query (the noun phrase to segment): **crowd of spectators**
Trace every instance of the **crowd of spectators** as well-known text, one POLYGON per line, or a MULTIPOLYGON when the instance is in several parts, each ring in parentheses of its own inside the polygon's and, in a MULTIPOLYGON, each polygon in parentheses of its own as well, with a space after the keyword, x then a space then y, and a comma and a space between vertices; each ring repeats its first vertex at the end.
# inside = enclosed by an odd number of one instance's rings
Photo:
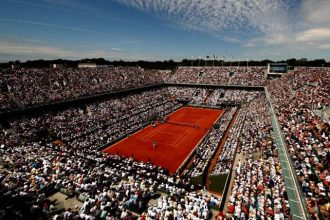
POLYGON ((234 104, 238 105, 242 102, 249 102, 263 92, 261 91, 252 91, 243 89, 221 88, 211 89, 207 88, 185 87, 179 86, 175 87, 170 85, 169 90, 170 94, 176 99, 188 101, 190 104, 203 105, 215 106, 223 104, 234 104))
MULTIPOLYGON (((71 107, 58 111, 48 111, 36 116, 30 116, 10 121, 6 126, 0 126, 0 179, 2 184, 0 188, 0 215, 8 219, 18 216, 30 219, 35 219, 41 216, 54 217, 54 219, 133 219, 137 218, 132 212, 142 213, 140 219, 207 219, 210 215, 210 206, 218 206, 221 202, 217 198, 196 190, 190 179, 204 173, 208 162, 213 155, 236 110, 232 108, 224 114, 196 149, 196 154, 189 169, 185 170, 182 176, 170 175, 167 170, 152 165, 116 155, 109 155, 99 151, 100 147, 124 137, 134 130, 141 128, 155 117, 164 116, 181 106, 177 99, 188 100, 191 104, 217 105, 228 102, 238 102, 243 103, 233 126, 212 171, 212 175, 229 174, 232 168, 235 176, 234 183, 229 196, 228 218, 257 219, 283 219, 290 218, 290 211, 277 150, 271 128, 271 123, 266 96, 261 92, 231 89, 212 89, 173 86, 143 91, 77 107, 71 107), (60 190, 70 197, 78 197, 82 195, 85 199, 81 208, 66 210, 61 214, 54 214, 54 205, 47 197, 60 190), (56 145, 47 140, 37 140, 41 131, 64 142, 64 145, 56 145), (233 168, 235 153, 241 153, 245 157, 233 168), (165 192, 169 195, 159 197, 159 190, 165 192), (150 199, 157 199, 154 205, 149 205, 150 199)), ((300 68, 271 82, 268 87, 298 179, 312 219, 330 219, 330 128, 329 123, 315 114, 314 110, 328 107, 330 103, 330 70, 325 68, 300 68)), ((0 72, 2 88, 0 94, 1 108, 7 108, 12 102, 9 95, 25 106, 95 94, 102 92, 125 89, 163 82, 159 72, 150 73, 136 67, 132 68, 113 67, 108 69, 64 69, 52 70, 48 69, 10 70, 0 72)), ((238 68, 180 68, 168 80, 172 82, 253 85, 265 84, 261 67, 248 71, 238 68)))
POLYGON ((226 218, 243 219, 288 219, 290 216, 290 210, 277 150, 271 130, 270 118, 265 94, 258 94, 251 102, 241 107, 240 112, 223 148, 212 171, 212 175, 228 174, 233 170, 234 181, 229 194, 227 207, 226 218), (236 166, 233 167, 236 153, 243 153, 244 156, 239 158, 236 166), (254 155, 255 151, 257 156, 254 155))
MULTIPOLYGON (((235 177, 233 187, 229 199, 227 215, 228 218, 232 217, 236 219, 288 219, 290 216, 290 212, 287 194, 285 187, 278 157, 270 150, 264 157, 257 160, 254 160, 250 158, 243 161, 240 161, 235 169, 235 177)), ((273 151, 277 151, 274 148, 273 151)))
POLYGON ((67 144, 76 148, 83 148, 93 150, 98 149, 104 145, 112 142, 127 135, 136 129, 140 128, 147 123, 154 117, 163 116, 171 112, 182 105, 170 99, 166 89, 155 89, 147 91, 133 94, 118 98, 112 98, 112 99, 86 105, 81 108, 77 107, 72 107, 61 111, 49 112, 33 117, 27 117, 10 122, 11 127, 15 132, 11 132, 18 134, 20 139, 33 139, 37 137, 41 130, 45 130, 53 136, 67 144))
POLYGON ((267 81, 265 75, 267 68, 263 66, 261 67, 247 67, 249 68, 243 67, 234 67, 229 70, 234 73, 231 76, 228 84, 233 85, 255 86, 266 85, 267 81))
POLYGON ((170 86, 168 88, 169 92, 173 97, 173 98, 181 100, 191 101, 192 97, 194 97, 199 93, 200 89, 196 88, 188 87, 170 86))
MULTIPOLYGON (((50 144, 33 143, 12 147, 1 145, 1 163, 7 173, 2 172, 1 178, 3 186, 1 189, 2 193, 0 206, 9 208, 5 214, 7 217, 21 207, 27 200, 32 201, 31 207, 24 207, 28 209, 22 214, 26 218, 30 217, 34 219, 42 215, 52 214, 51 202, 46 198, 60 189, 70 197, 74 197, 80 195, 84 195, 85 199, 83 206, 75 212, 69 211, 73 215, 81 217, 77 219, 89 219, 88 216, 105 218, 107 216, 115 218, 120 218, 127 213, 126 209, 133 210, 137 212, 145 210, 150 199, 158 197, 157 188, 165 184, 169 187, 180 189, 183 193, 192 191, 193 188, 188 180, 170 176, 166 170, 147 163, 137 162, 130 158, 125 158, 115 155, 109 155, 99 152, 88 155, 88 158, 77 155, 76 151, 66 151, 61 147, 50 144), (5 204, 1 203, 6 200, 5 204)), ((164 186, 163 190, 167 190, 164 186)))
POLYGON ((242 109, 240 109, 232 128, 231 127, 230 132, 222 149, 220 154, 217 159, 216 164, 213 168, 212 173, 212 175, 225 174, 229 174, 230 171, 232 167, 234 160, 234 158, 238 144, 238 138, 240 135, 245 118, 246 114, 246 110, 242 109))
POLYGON ((228 89, 224 94, 224 96, 222 97, 220 96, 218 100, 218 103, 234 103, 238 104, 242 102, 246 102, 247 103, 253 100, 258 94, 262 93, 262 91, 254 91, 244 90, 232 89, 228 89))
POLYGON ((94 95, 107 92, 130 89, 155 84, 161 84, 165 81, 173 83, 214 84, 247 85, 265 85, 264 71, 265 67, 179 67, 173 75, 168 72, 162 72, 154 70, 147 70, 137 67, 108 67, 106 68, 54 68, 6 69, 0 69, 0 101, 2 110, 7 110, 11 108, 16 108, 25 107, 77 98, 94 95))
POLYGON ((178 67, 178 68, 174 74, 168 79, 168 82, 175 83, 182 83, 203 84, 227 84, 229 80, 229 73, 227 69, 226 68, 214 67, 178 67))
MULTIPOLYGON (((31 106, 46 103, 65 100, 80 97, 94 95, 105 92, 129 89, 147 85, 163 83, 162 74, 158 71, 146 71, 138 67, 108 67, 106 68, 61 68, 55 69, 49 68, 37 69, 33 68, 27 69, 14 69, 0 70, 0 81, 2 86, 7 92, 4 96, 12 95, 13 99, 23 106, 31 106)), ((0 98, 2 108, 9 107, 4 98, 0 98)))
MULTIPOLYGON (((162 116, 167 114, 181 105, 169 97, 168 89, 162 89, 146 91, 87 105, 83 107, 71 107, 62 111, 50 112, 15 120, 9 123, 10 128, 1 127, 0 132, 1 157, 0 164, 5 169, 1 169, 1 178, 3 186, 1 190, 4 196, 0 198, 0 210, 6 210, 2 213, 5 217, 18 215, 33 219, 42 216, 54 216, 54 219, 66 218, 71 219, 92 219, 96 218, 111 219, 136 218, 132 212, 132 210, 138 213, 147 209, 149 201, 158 197, 157 189, 172 195, 180 195, 180 200, 185 197, 185 203, 180 204, 186 209, 181 212, 179 204, 173 214, 188 217, 196 216, 203 219, 205 215, 210 216, 209 205, 219 205, 219 201, 215 197, 197 194, 188 177, 182 178, 175 176, 170 176, 167 170, 145 163, 135 161, 131 158, 126 158, 115 155, 108 155, 98 150, 99 142, 86 146, 84 140, 89 140, 93 137, 99 137, 98 133, 94 134, 92 129, 98 129, 100 124, 110 121, 109 125, 124 126, 125 133, 115 130, 114 135, 125 135, 130 131, 126 129, 134 125, 130 122, 136 120, 136 125, 143 126, 149 117, 162 116), (85 199, 82 208, 70 209, 61 214, 54 213, 54 204, 47 198, 59 190, 66 193, 70 198, 82 195, 85 199), (62 141, 68 145, 49 144, 48 140, 35 141, 40 130, 46 128, 55 134, 62 141), (70 142, 70 137, 74 140, 78 139, 78 142, 70 142), (204 210, 201 212, 196 210, 196 206, 204 210), (7 199, 11 202, 3 204, 7 199), (83 135, 86 139, 80 139, 83 135)), ((167 210, 157 210, 157 215, 163 216, 167 214, 167 210)), ((150 215, 153 211, 149 210, 146 214, 150 215)), ((173 203, 170 209, 173 213, 173 203)), ((118 127, 110 127, 110 130, 118 127)))
POLYGON ((299 68, 294 71, 274 81, 269 87, 272 101, 281 126, 294 167, 296 170, 298 181, 300 182, 302 191, 307 203, 307 207, 312 219, 328 219, 330 216, 330 178, 330 129, 329 122, 317 116, 313 110, 328 107, 330 103, 330 72, 329 68, 299 68))
POLYGON ((211 84, 234 85, 255 86, 266 85, 267 81, 265 75, 266 67, 179 67, 171 77, 166 80, 167 82, 174 83, 200 84, 211 84))
POLYGON ((142 213, 140 218, 157 219, 161 217, 169 218, 174 216, 193 219, 207 219, 211 215, 209 206, 219 206, 220 200, 205 192, 196 192, 189 179, 176 176, 170 176, 167 170, 145 163, 135 161, 131 158, 126 158, 115 155, 110 155, 100 152, 95 152, 88 155, 79 154, 79 149, 74 150, 51 144, 34 143, 12 147, 1 146, 0 151, 2 156, 0 163, 5 168, 1 170, 1 177, 2 183, 0 201, 0 209, 7 208, 3 214, 3 218, 18 215, 25 218, 36 219, 43 216, 54 217, 54 219, 137 219, 136 213, 142 213), (47 197, 58 191, 66 193, 68 197, 83 197, 83 206, 67 210, 58 215, 53 203, 47 197), (151 199, 159 198, 159 190, 167 192, 170 196, 163 196, 158 199, 156 205, 149 206, 148 203, 151 199))
POLYGON ((248 104, 244 123, 241 134, 239 138, 239 143, 237 151, 238 153, 249 154, 265 149, 268 145, 268 141, 272 141, 271 125, 271 121, 269 113, 269 110, 266 98, 264 94, 256 98, 248 104))
POLYGON ((206 195, 201 192, 199 193, 193 192, 189 192, 182 196, 180 195, 173 195, 166 197, 162 197, 157 200, 157 204, 149 208, 145 217, 148 219, 209 219, 212 215, 210 212, 209 206, 215 206, 220 204, 219 200, 215 196, 206 195))

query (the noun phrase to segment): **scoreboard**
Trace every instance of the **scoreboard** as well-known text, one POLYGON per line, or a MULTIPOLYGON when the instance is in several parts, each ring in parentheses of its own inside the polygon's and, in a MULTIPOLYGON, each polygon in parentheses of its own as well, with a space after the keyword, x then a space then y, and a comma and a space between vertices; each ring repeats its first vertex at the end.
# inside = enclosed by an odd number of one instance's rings
POLYGON ((272 63, 268 64, 268 74, 280 74, 287 73, 288 69, 288 67, 287 63, 272 63))

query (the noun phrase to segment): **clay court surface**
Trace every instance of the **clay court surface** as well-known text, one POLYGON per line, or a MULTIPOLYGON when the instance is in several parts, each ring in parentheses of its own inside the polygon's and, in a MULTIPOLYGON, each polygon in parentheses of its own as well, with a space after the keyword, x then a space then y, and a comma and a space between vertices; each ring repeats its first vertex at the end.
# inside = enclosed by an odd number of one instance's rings
POLYGON ((176 172, 180 166, 215 122, 221 115, 223 111, 219 110, 188 107, 183 107, 169 115, 168 122, 163 124, 159 124, 155 127, 149 126, 141 130, 104 150, 104 151, 111 154, 119 154, 128 157, 133 157, 137 160, 146 162, 150 161, 155 164, 168 169, 172 173, 176 172), (153 142, 157 142, 157 148, 152 147, 153 142), (196 124, 198 128, 195 127, 196 124))

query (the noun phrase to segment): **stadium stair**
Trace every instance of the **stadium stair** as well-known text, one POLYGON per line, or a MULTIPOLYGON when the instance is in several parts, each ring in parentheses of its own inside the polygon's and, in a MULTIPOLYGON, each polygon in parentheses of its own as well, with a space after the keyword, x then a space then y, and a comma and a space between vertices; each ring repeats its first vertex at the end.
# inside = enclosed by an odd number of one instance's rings
POLYGON ((20 108, 24 107, 15 97, 13 94, 9 93, 8 96, 12 103, 15 103, 16 106, 20 108))

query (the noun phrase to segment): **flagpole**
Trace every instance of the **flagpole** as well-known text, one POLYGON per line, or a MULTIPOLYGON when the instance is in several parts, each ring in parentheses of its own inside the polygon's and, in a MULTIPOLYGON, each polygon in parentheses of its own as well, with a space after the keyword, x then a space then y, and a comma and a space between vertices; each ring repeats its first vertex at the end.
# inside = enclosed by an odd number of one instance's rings
POLYGON ((246 54, 246 73, 248 70, 248 54, 246 54))
POLYGON ((248 53, 247 55, 247 70, 248 68, 248 53))

